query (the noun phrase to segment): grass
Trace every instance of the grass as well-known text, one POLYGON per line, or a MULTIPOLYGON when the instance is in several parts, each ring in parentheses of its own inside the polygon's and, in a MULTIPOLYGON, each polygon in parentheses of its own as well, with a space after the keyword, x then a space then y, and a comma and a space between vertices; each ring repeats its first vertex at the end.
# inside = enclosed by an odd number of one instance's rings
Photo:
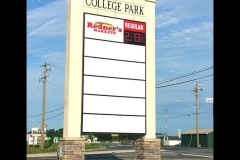
MULTIPOLYGON (((46 143, 44 147, 44 149, 41 149, 40 145, 36 146, 34 146, 34 149, 32 146, 26 149, 27 154, 31 154, 44 153, 57 152, 58 144, 59 143, 46 143)), ((103 147, 96 143, 85 143, 85 150, 92 149, 96 149, 101 148, 103 147)))
POLYGON ((28 149, 28 146, 26 151, 28 153, 26 154, 31 154, 42 153, 57 152, 58 144, 59 143, 53 143, 50 145, 46 145, 45 144, 44 149, 41 149, 40 145, 34 146, 34 148, 31 146, 30 145, 28 149))
POLYGON ((85 148, 86 150, 91 149, 98 149, 103 147, 97 143, 85 143, 85 148))

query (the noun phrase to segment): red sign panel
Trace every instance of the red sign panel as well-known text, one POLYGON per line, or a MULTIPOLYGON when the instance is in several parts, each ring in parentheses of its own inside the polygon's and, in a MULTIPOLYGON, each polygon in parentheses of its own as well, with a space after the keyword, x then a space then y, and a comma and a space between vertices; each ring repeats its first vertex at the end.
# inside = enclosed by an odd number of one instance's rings
POLYGON ((124 20, 124 30, 136 32, 146 33, 146 24, 142 22, 138 22, 129 20, 124 20))

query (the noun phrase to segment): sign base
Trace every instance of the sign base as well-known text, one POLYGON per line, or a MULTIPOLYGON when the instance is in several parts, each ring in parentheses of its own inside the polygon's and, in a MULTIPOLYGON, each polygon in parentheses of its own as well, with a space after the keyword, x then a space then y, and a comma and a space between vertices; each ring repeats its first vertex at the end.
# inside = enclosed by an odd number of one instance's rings
POLYGON ((161 139, 149 138, 140 138, 136 140, 135 145, 135 160, 150 160, 148 159, 155 160, 161 160, 161 146, 160 148, 161 139))
POLYGON ((85 138, 60 138, 58 146, 62 148, 62 155, 61 160, 67 160, 72 159, 84 160, 85 158, 85 138))

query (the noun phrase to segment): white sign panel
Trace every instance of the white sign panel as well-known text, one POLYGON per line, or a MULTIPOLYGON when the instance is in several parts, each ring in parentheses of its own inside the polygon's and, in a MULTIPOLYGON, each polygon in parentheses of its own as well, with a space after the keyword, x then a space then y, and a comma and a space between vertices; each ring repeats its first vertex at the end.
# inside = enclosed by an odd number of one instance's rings
POLYGON ((145 81, 131 80, 122 79, 112 78, 108 78, 89 76, 84 76, 84 93, 87 94, 107 95, 118 96, 138 97, 142 98, 145 97, 145 81))
POLYGON ((123 42, 123 20, 107 17, 102 16, 98 16, 89 14, 85 14, 85 37, 98 39, 105 40, 109 40, 119 42, 123 42))
POLYGON ((84 52, 85 56, 96 57, 106 58, 111 59, 115 59, 128 61, 145 62, 145 46, 135 45, 120 43, 110 42, 106 41, 102 41, 90 39, 85 39, 85 41, 84 46, 85 44, 84 52))
POLYGON ((145 133, 146 113, 146 44, 145 39, 146 26, 145 22, 140 22, 90 14, 84 13, 84 33, 83 74, 83 92, 82 96, 83 100, 82 112, 83 116, 82 123, 82 132, 85 133, 89 132, 94 133, 145 133))
POLYGON ((111 114, 130 115, 139 115, 144 116, 145 114, 145 98, 139 98, 119 97, 101 96, 91 95, 84 95, 84 99, 83 110, 84 113, 105 114, 111 114))
POLYGON ((212 98, 205 98, 205 102, 208 103, 213 103, 214 99, 212 98))
POLYGON ((84 70, 84 74, 87 75, 98 75, 112 77, 132 78, 133 79, 140 79, 144 80, 145 78, 145 72, 143 72, 145 69, 145 64, 143 63, 135 63, 123 61, 110 60, 94 58, 89 57, 85 57, 84 62, 85 65, 84 70))
POLYGON ((112 133, 145 133, 145 117, 139 116, 124 116, 104 115, 98 115, 84 114, 83 117, 84 121, 83 122, 83 130, 86 132, 97 132, 95 131, 102 132, 107 132, 105 131, 112 133))

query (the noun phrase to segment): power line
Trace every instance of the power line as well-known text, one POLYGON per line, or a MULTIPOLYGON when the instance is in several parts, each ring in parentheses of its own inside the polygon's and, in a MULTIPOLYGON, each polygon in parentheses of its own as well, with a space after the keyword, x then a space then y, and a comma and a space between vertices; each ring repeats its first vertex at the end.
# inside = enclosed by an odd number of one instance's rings
MULTIPOLYGON (((166 94, 169 94, 173 92, 171 91, 176 92, 176 88, 177 89, 178 89, 177 91, 179 92, 180 91, 184 91, 185 93, 186 89, 179 90, 179 89, 180 88, 190 84, 192 84, 192 82, 188 82, 190 83, 183 84, 175 87, 172 87, 172 89, 167 88, 169 89, 166 90, 161 90, 161 93, 158 93, 157 96, 160 97, 166 96, 166 94)), ((210 79, 202 80, 199 82, 204 82, 208 81, 213 80, 212 78, 210 79)))
MULTIPOLYGON (((201 72, 205 71, 206 70, 212 69, 214 67, 209 67, 205 68, 201 70, 199 70, 189 73, 179 76, 173 78, 158 82, 156 85, 162 84, 165 83, 178 79, 188 76, 201 72)), ((209 76, 202 77, 195 79, 187 81, 176 83, 168 85, 163 86, 159 86, 155 88, 161 88, 169 86, 177 85, 193 81, 204 78, 208 77, 213 75, 213 74, 211 75, 207 75, 209 76)), ((47 120, 54 118, 62 114, 63 114, 63 112, 55 116, 48 119, 47 120)), ((46 113, 45 114, 56 111, 56 110, 63 109, 61 108, 57 109, 52 111, 50 111, 46 113)), ((39 114, 40 115, 31 116, 27 118, 35 117, 43 114, 39 114)), ((49 82, 47 82, 53 85, 54 85, 56 84, 53 84, 49 82)), ((52 67, 50 70, 50 72, 52 68, 53 69, 52 67)), ((47 77, 46 75, 45 79, 47 77)), ((63 86, 58 86, 60 87, 61 87, 63 86)), ((182 116, 184 116, 183 114, 182 116)), ((179 117, 178 115, 177 117, 179 117)), ((59 85, 56 85, 57 86, 59 85)))
POLYGON ((47 119, 45 120, 49 120, 58 116, 64 113, 64 112, 61 113, 53 117, 47 119))
POLYGON ((209 67, 199 70, 189 73, 182 75, 176 77, 161 81, 157 82, 156 85, 162 84, 165 83, 178 79, 188 76, 201 72, 214 68, 213 67, 212 65, 211 67, 209 67))
POLYGON ((206 110, 211 111, 213 110, 208 107, 204 106, 199 106, 199 109, 203 109, 206 110))
MULTIPOLYGON (((63 108, 60 108, 55 110, 47 112, 46 113, 46 114, 49 113, 53 112, 57 110, 61 109, 63 108)), ((42 115, 43 114, 38 114, 38 115, 27 117, 28 118, 34 117, 42 115)), ((186 83, 190 81, 184 81, 186 82, 180 82, 182 83, 186 83)), ((155 87, 158 88, 164 87, 166 86, 162 86, 160 87, 155 87)), ((178 83, 176 84, 171 84, 174 85, 180 84, 178 83)), ((194 80, 190 80, 192 81, 196 80, 195 78, 194 80)), ((203 76, 202 78, 204 78, 203 76)), ((200 108, 202 108, 201 106, 200 108)), ((199 77, 199 79, 200 79, 200 78, 199 77)), ((48 83, 49 83, 49 82, 48 81, 48 83)), ((169 85, 168 84, 168 86, 169 86, 169 85)), ((172 85, 170 85, 170 86, 171 86, 172 85)))
MULTIPOLYGON (((190 82, 186 84, 184 84, 182 85, 167 91, 162 91, 160 95, 159 93, 158 96, 162 96, 163 94, 170 93, 170 92, 182 87, 193 83, 190 82)), ((187 91, 185 90, 180 90, 183 91, 187 91)), ((179 91, 179 90, 178 89, 178 91, 179 91)), ((165 95, 164 94, 164 96, 165 96, 165 95)))
POLYGON ((199 81, 199 82, 203 82, 213 80, 212 78, 210 79, 208 79, 199 81))
POLYGON ((57 67, 54 65, 53 64, 54 68, 55 68, 65 71, 65 69, 58 67, 57 67))
POLYGON ((64 74, 64 72, 59 72, 55 70, 54 72, 62 74, 64 74))
POLYGON ((201 77, 196 79, 188 80, 190 81, 185 81, 173 84, 163 86, 157 87, 155 88, 161 88, 171 86, 180 84, 189 82, 193 81, 204 78, 208 77, 213 75, 214 74, 210 75, 207 75, 209 76, 201 77))
POLYGON ((65 87, 61 86, 51 83, 47 81, 47 83, 60 87, 63 88, 65 87))
MULTIPOLYGON (((53 112, 57 110, 63 109, 63 106, 62 108, 56 109, 45 113, 45 114, 53 112)), ((26 118, 29 118, 34 117, 42 115, 43 114, 39 114, 37 115, 32 116, 26 118)))
MULTIPOLYGON (((189 116, 197 113, 188 113, 190 114, 181 115, 172 117, 168 117, 168 119, 173 118, 181 117, 185 116, 189 116)), ((202 112, 200 113, 197 114, 210 113, 214 113, 212 112, 202 112)), ((163 119, 155 119, 158 120, 164 120, 166 118, 161 118, 163 119)))
MULTIPOLYGON (((171 118, 175 118, 185 116, 189 116, 193 114, 197 114, 195 113, 188 113, 190 114, 181 115, 172 117, 168 117, 168 119, 171 118)), ((61 114, 65 113, 63 112, 59 114, 54 116, 47 119, 45 120, 49 120, 61 115, 61 114)), ((214 113, 212 112, 201 112, 199 113, 198 114, 210 113, 214 113)), ((162 120, 167 118, 163 118, 161 119, 155 119, 158 120, 162 120)), ((26 121, 29 122, 34 122, 32 121, 26 121)), ((36 122, 41 122, 39 121, 33 121, 36 122)))
MULTIPOLYGON (((39 87, 38 91, 39 91, 37 95, 37 98, 34 110, 34 116, 36 111, 38 101, 38 97, 40 92, 40 85, 39 83, 39 87)), ((34 122, 34 117, 33 120, 34 122)), ((33 124, 32 125, 33 127, 33 124)))
MULTIPOLYGON (((65 112, 63 112, 59 114, 54 116, 47 119, 45 120, 49 120, 58 116, 64 113, 65 112)), ((41 122, 39 121, 26 121, 29 122, 41 122)))

